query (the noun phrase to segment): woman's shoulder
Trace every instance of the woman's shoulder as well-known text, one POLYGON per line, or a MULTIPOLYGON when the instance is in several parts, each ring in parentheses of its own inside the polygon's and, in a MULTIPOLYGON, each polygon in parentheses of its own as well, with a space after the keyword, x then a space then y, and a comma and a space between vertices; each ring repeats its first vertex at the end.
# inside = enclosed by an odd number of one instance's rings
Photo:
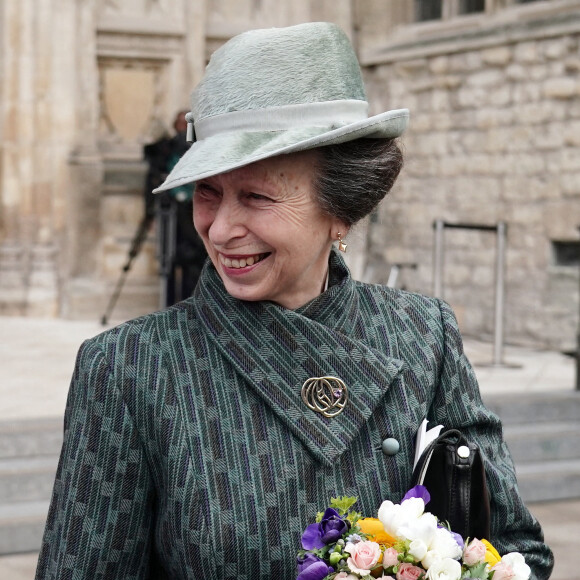
POLYGON ((108 350, 112 348, 138 348, 148 345, 157 345, 170 342, 190 333, 198 325, 192 299, 187 299, 165 309, 146 314, 129 320, 107 329, 84 342, 83 346, 101 347, 108 350))
POLYGON ((433 316, 440 318, 443 301, 437 298, 414 292, 393 288, 378 284, 372 284, 360 282, 355 282, 359 296, 364 300, 372 301, 392 311, 399 311, 423 313, 424 315, 433 316))
POLYGON ((367 309, 376 313, 380 313, 400 332, 407 330, 411 330, 424 336, 430 335, 441 341, 444 336, 453 335, 457 341, 461 340, 456 317, 452 307, 443 299, 376 284, 356 283, 361 303, 367 304, 367 309))

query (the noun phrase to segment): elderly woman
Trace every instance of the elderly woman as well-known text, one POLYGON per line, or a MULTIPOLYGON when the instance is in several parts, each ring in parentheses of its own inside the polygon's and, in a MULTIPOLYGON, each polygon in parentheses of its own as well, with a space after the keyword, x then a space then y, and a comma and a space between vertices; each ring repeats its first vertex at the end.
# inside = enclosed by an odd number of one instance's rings
POLYGON ((318 23, 244 33, 214 53, 204 78, 192 95, 192 111, 188 116, 193 143, 160 190, 195 181, 194 222, 210 256, 193 296, 169 309, 130 321, 85 342, 80 349, 66 410, 65 439, 37 573, 37 579, 293 579, 302 530, 333 495, 359 496, 358 510, 372 516, 384 498, 399 502, 411 484, 416 434, 424 419, 460 430, 482 448, 491 498, 491 540, 500 552, 522 551, 536 578, 548 578, 553 560, 536 521, 522 504, 498 419, 482 405, 473 371, 464 355, 454 314, 439 300, 354 281, 333 242, 344 251, 349 228, 373 210, 390 189, 401 168, 402 155, 394 140, 406 127, 409 112, 403 108, 369 118, 358 61, 346 36, 335 25, 318 23), (325 377, 333 396, 317 401, 309 386, 325 377))

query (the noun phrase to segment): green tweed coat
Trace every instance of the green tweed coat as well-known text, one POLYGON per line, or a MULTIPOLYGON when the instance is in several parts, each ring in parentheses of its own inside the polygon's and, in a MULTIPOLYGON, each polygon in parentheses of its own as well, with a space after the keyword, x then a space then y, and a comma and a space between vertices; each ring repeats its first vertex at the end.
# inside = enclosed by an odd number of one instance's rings
POLYGON ((67 403, 64 442, 36 578, 82 580, 182 579, 293 580, 301 533, 333 495, 358 495, 358 510, 373 517, 383 499, 399 502, 410 485, 416 433, 424 418, 463 431, 483 448, 492 500, 492 541, 501 553, 517 550, 524 554, 537 579, 548 579, 553 559, 543 540, 540 527, 524 506, 517 489, 512 462, 502 438, 500 422, 482 404, 474 374, 464 355, 455 319, 447 304, 435 299, 353 281, 339 256, 332 252, 330 289, 295 312, 270 303, 242 302, 228 295, 211 263, 207 265, 193 297, 169 309, 133 320, 85 342, 80 349, 67 403), (341 415, 328 419, 308 409, 301 400, 301 386, 308 377, 337 376, 349 386, 350 400, 341 415), (400 452, 387 457, 381 450, 381 442, 391 436, 400 443, 400 452))

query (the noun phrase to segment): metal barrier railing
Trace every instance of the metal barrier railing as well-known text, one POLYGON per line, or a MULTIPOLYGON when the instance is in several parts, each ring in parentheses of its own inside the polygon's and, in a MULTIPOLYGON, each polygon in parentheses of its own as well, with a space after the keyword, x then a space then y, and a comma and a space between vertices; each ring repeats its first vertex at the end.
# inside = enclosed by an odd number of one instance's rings
POLYGON ((389 272, 389 276, 387 281, 386 286, 391 288, 395 288, 397 284, 399 275, 402 269, 417 269, 417 263, 401 263, 396 263, 392 264, 389 272))
POLYGON ((504 364, 503 359, 505 291, 505 257, 507 226, 504 222, 499 222, 495 225, 470 224, 462 223, 450 223, 443 220, 436 220, 433 225, 435 234, 434 253, 433 290, 435 296, 443 298, 444 243, 444 229, 454 229, 473 230, 496 233, 495 294, 494 323, 493 357, 491 366, 515 366, 504 364))

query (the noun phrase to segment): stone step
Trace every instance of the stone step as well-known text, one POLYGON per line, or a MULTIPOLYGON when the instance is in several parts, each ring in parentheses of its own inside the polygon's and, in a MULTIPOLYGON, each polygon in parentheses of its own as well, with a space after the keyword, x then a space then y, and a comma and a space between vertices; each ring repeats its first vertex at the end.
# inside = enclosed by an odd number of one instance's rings
POLYGON ((0 504, 0 555, 28 552, 36 552, 40 549, 46 519, 49 507, 49 501, 36 501, 34 502, 19 502, 6 505, 0 504))
POLYGON ((554 391, 550 392, 501 395, 488 395, 484 400, 486 406, 500 416, 504 426, 530 423, 547 422, 557 422, 564 421, 569 422, 580 421, 580 391, 554 391))
POLYGON ((62 444, 63 432, 63 418, 43 418, 41 419, 29 419, 5 421, 0 421, 0 459, 22 457, 53 456, 58 455, 62 444))
POLYGON ((0 504, 8 504, 14 502, 23 502, 43 500, 50 498, 54 482, 59 456, 27 457, 0 459, 0 504))
POLYGON ((516 464, 516 472, 520 491, 523 498, 526 503, 577 498, 580 498, 580 459, 565 461, 550 461, 532 462, 524 464, 516 464))
POLYGON ((561 422, 531 423, 512 425, 505 425, 504 430, 504 436, 514 460, 516 464, 541 461, 549 461, 575 459, 580 459, 580 422, 563 421, 561 422))

